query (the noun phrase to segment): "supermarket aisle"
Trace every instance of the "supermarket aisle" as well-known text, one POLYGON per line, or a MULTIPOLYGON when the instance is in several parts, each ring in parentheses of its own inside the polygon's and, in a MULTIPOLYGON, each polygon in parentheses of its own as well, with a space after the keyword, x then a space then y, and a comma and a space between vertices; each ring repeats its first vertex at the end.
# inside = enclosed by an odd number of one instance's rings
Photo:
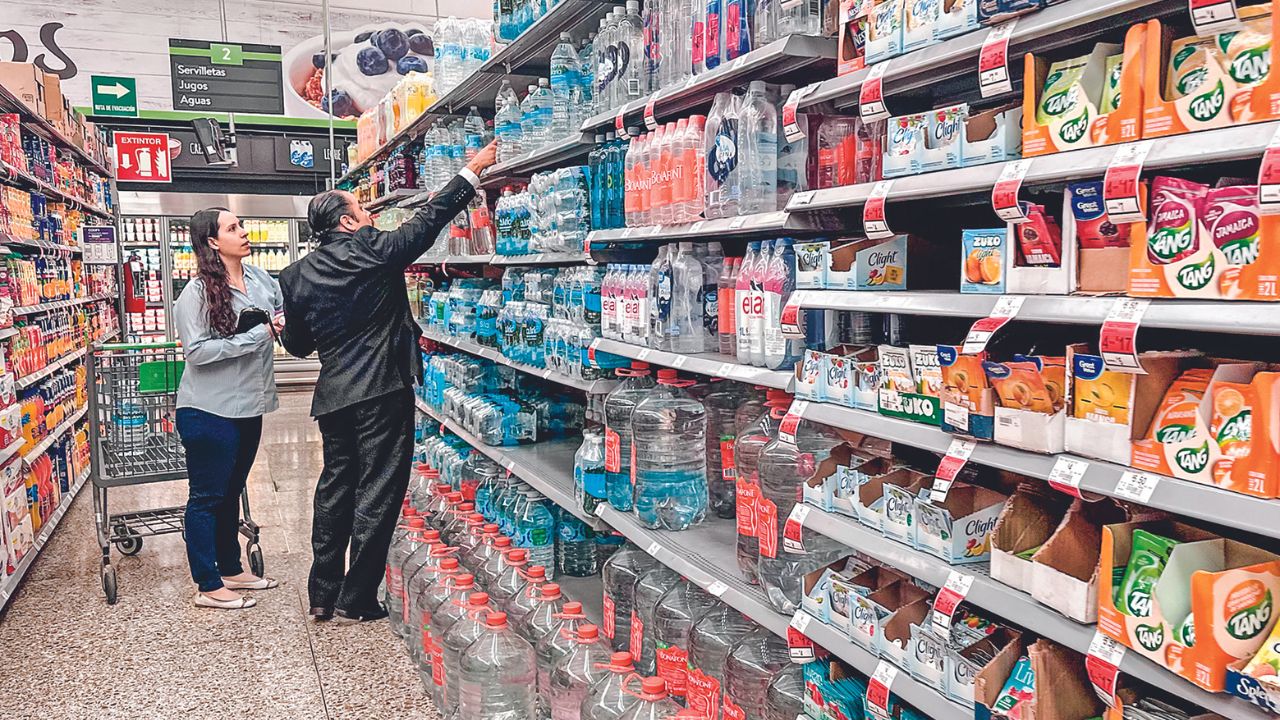
MULTIPOLYGON (((309 561, 310 498, 322 460, 318 431, 307 414, 310 394, 281 394, 282 408, 267 418, 257 464, 249 482, 255 519, 264 527, 262 539, 268 574, 286 581, 281 589, 256 593, 259 606, 242 612, 194 609, 182 542, 177 535, 148 540, 135 558, 114 557, 119 572, 119 604, 106 606, 99 586, 98 551, 93 535, 92 502, 87 490, 77 500, 0 622, 0 656, 26 660, 6 663, 10 686, 28 688, 22 716, 159 718, 232 715, 285 717, 298 720, 388 717, 431 720, 437 718, 405 654, 391 641, 385 621, 366 626, 315 625, 306 619, 306 580, 309 561)), ((112 498, 116 509, 182 502, 186 485, 173 483, 121 490, 112 498)))

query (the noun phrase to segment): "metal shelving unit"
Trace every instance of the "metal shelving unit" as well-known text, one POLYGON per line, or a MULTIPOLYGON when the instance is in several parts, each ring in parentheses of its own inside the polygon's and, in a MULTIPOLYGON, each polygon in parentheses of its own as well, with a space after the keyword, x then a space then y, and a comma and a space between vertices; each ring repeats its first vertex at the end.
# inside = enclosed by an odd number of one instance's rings
POLYGON ((594 349, 657 365, 679 369, 707 376, 735 380, 745 383, 790 391, 794 385, 794 377, 792 373, 739 364, 734 357, 717 354, 683 354, 647 348, 611 339, 600 338, 592 343, 594 349))
POLYGON ((106 294, 100 294, 85 297, 39 303, 34 305, 14 307, 12 311, 15 316, 22 315, 27 315, 76 306, 93 302, 108 300, 113 300, 114 296, 106 294))
POLYGON ((548 368, 539 368, 510 360, 496 349, 485 347, 471 341, 439 333, 420 323, 424 331, 423 337, 471 354, 476 355, 538 377, 592 394, 606 394, 618 385, 618 380, 605 380, 585 381, 558 373, 548 368))
POLYGON ((42 368, 22 377, 18 377, 15 382, 16 386, 20 389, 29 387, 39 382, 43 379, 51 375, 58 370, 82 359, 87 352, 87 348, 81 348, 51 362, 42 368))
POLYGON ((0 163, 0 180, 6 179, 14 182, 21 187, 47 195, 81 210, 105 219, 113 219, 114 215, 105 209, 90 204, 85 200, 69 194, 18 168, 4 163, 0 163))
POLYGON ((421 256, 414 262, 417 264, 489 264, 495 259, 496 255, 441 255, 428 253, 421 256))
POLYGON ((482 187, 490 188, 499 186, 514 177, 527 177, 539 171, 557 167, 565 163, 583 158, 594 146, 594 137, 585 133, 574 134, 508 161, 497 164, 488 169, 481 178, 482 187))
POLYGON ((504 255, 492 255, 492 264, 496 266, 556 265, 561 264, 577 264, 591 262, 591 257, 584 253, 538 253, 534 254, 512 256, 504 255))
POLYGON ((12 573, 0 583, 0 611, 4 608, 12 597, 31 566, 58 526, 88 478, 89 474, 86 470, 70 487, 67 493, 62 496, 59 505, 50 518, 45 521, 32 545, 12 573))
POLYGON ((838 229, 825 218, 807 213, 798 214, 782 211, 763 213, 669 225, 661 225, 590 231, 588 241, 593 244, 624 242, 697 240, 709 241, 728 236, 737 236, 816 233, 838 229))

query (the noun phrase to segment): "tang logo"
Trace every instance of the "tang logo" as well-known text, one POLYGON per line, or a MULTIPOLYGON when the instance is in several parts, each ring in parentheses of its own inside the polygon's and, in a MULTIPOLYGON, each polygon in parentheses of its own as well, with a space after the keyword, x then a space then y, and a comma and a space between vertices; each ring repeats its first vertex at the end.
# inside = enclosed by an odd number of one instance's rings
POLYGON ((1210 283, 1215 275, 1216 265, 1213 255, 1209 255, 1204 261, 1188 265, 1179 269, 1176 276, 1179 284, 1183 287, 1193 291, 1202 289, 1210 283))
POLYGON ((1208 122, 1214 119, 1222 112, 1225 102, 1225 87, 1220 79, 1209 92, 1194 98, 1188 107, 1188 111, 1192 118, 1200 122, 1208 122))
POLYGON ((1154 652, 1164 645, 1164 629, 1162 625, 1150 625, 1138 624, 1134 630, 1135 638, 1140 646, 1148 651, 1154 652))

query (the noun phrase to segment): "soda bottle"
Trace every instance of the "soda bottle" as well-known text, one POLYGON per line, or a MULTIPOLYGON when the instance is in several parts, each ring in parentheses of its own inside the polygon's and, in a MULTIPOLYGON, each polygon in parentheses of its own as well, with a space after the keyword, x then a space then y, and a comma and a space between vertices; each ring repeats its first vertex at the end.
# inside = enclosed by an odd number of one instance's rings
POLYGON ((590 686, 580 706, 580 720, 618 720, 633 705, 639 701, 637 694, 633 691, 627 689, 627 684, 633 679, 638 679, 630 652, 613 652, 606 667, 607 673, 590 686))
POLYGON ((628 542, 625 546, 606 561, 602 569, 603 602, 602 606, 604 634, 610 639, 615 650, 631 649, 631 620, 634 609, 634 590, 637 579, 644 573, 658 566, 658 562, 641 549, 628 542))
POLYGON ((636 581, 633 592, 633 606, 630 624, 629 650, 635 660, 638 671, 644 674, 654 673, 656 667, 656 639, 655 612, 658 601, 665 592, 678 582, 684 582, 679 575, 665 566, 660 565, 641 574, 636 581))
POLYGON ((549 703, 553 720, 580 720, 581 707, 590 686, 610 673, 609 669, 611 654, 599 637, 598 627, 592 624, 583 624, 577 628, 575 644, 570 651, 555 664, 550 673, 550 691, 549 703))
POLYGON ((688 706, 701 712, 704 717, 715 719, 720 717, 721 702, 724 680, 724 665, 730 650, 737 642, 755 630, 758 626, 739 611, 718 601, 714 607, 701 615, 694 624, 689 633, 689 655, 686 700, 688 706))
POLYGON ((489 718, 533 718, 535 710, 535 669, 534 652, 528 642, 510 630, 505 612, 489 612, 480 635, 466 647, 460 658, 461 691, 460 718, 472 719, 489 718))
POLYGON ((692 583, 682 582, 669 589, 659 600, 655 608, 656 650, 656 674, 666 681, 669 694, 674 698, 680 699, 685 697, 689 657, 689 633, 696 619, 713 607, 716 599, 692 583))

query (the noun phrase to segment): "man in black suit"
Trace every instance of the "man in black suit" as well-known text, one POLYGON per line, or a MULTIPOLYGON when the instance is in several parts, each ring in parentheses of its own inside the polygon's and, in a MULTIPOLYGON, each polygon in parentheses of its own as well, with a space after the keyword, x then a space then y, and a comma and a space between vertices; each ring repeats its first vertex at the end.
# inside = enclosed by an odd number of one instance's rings
POLYGON ((301 358, 317 351, 321 365, 311 409, 322 433, 324 466, 315 493, 312 537, 313 563, 308 584, 312 617, 326 620, 335 613, 349 620, 373 620, 386 616, 376 597, 398 513, 409 482, 414 420, 413 387, 421 376, 420 329, 411 316, 403 274, 475 196, 480 173, 495 162, 496 147, 492 144, 480 151, 429 203, 394 231, 378 231, 350 192, 334 190, 315 195, 308 208, 308 223, 321 246, 280 273, 285 320, 282 342, 290 353, 301 358))

